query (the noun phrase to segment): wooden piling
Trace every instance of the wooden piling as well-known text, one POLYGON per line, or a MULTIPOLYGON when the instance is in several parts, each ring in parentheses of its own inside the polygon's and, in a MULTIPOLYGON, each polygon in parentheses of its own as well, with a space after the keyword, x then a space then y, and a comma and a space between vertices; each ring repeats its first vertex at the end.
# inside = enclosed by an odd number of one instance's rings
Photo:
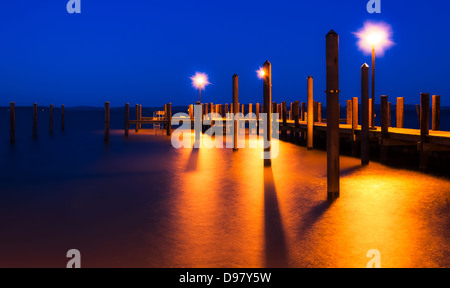
POLYGON ((61 107, 61 131, 64 131, 65 129, 65 107, 64 103, 61 107))
MULTIPOLYGON (((143 120, 142 119, 142 105, 139 105, 139 121, 143 120)), ((142 127, 142 123, 139 124, 139 128, 141 131, 142 127)))
POLYGON ((352 130, 355 131, 357 130, 359 122, 359 109, 358 105, 359 105, 358 101, 358 97, 353 97, 352 102, 352 130))
POLYGON ((194 148, 199 148, 200 144, 201 136, 202 131, 203 133, 203 125, 202 125, 204 113, 204 105, 202 105, 200 101, 197 101, 195 106, 194 107, 194 125, 195 141, 194 148))
POLYGON ((381 99, 381 148, 380 146, 381 152, 381 162, 386 165, 388 158, 388 147, 385 143, 388 137, 389 127, 388 122, 389 118, 388 111, 388 96, 382 94, 381 99))
POLYGON ((397 98, 396 113, 396 127, 399 128, 404 128, 404 97, 399 97, 397 98))
POLYGON ((318 115, 317 119, 318 117, 318 122, 321 123, 322 123, 322 103, 319 102, 318 105, 318 109, 317 107, 318 111, 318 115))
MULTIPOLYGON (((235 117, 239 112, 239 77, 236 73, 233 77, 233 109, 235 117)), ((239 121, 235 118, 234 123, 234 143, 233 150, 236 151, 238 150, 238 137, 239 121)))
POLYGON ((372 103, 373 99, 371 97, 369 100, 369 126, 370 128, 374 127, 374 123, 373 122, 374 118, 373 117, 373 113, 372 111, 373 107, 372 103))
POLYGON ((258 103, 256 103, 255 106, 257 128, 257 135, 259 135, 260 123, 259 118, 260 120, 260 104, 258 103))
POLYGON ((318 102, 315 101, 314 104, 314 122, 318 122, 318 102))
MULTIPOLYGON (((139 118, 139 105, 137 104, 135 105, 136 115, 136 119, 138 122, 139 118)), ((135 132, 138 133, 139 129, 139 125, 140 124, 136 123, 135 132)))
POLYGON ((278 106, 276 102, 272 102, 272 112, 270 113, 277 113, 277 108, 278 106))
POLYGON ((419 123, 419 127, 421 127, 421 106, 418 104, 416 104, 416 112, 418 119, 419 123))
POLYGON ((172 132, 172 105, 173 104, 170 103, 166 104, 167 114, 166 112, 167 129, 167 136, 171 136, 172 132))
POLYGON ((105 142, 109 142, 110 130, 110 102, 106 102, 105 105, 105 142))
POLYGON ((125 106, 125 136, 128 137, 129 135, 129 115, 130 117, 129 112, 129 103, 126 103, 125 106))
POLYGON ((388 102, 388 127, 392 127, 392 117, 391 119, 392 111, 392 106, 391 102, 388 102))
POLYGON ((300 111, 300 117, 301 121, 306 121, 305 116, 306 108, 306 104, 305 102, 301 102, 300 111))
POLYGON ((420 170, 426 170, 428 165, 428 151, 426 151, 425 146, 429 141, 429 109, 429 93, 421 93, 420 117, 421 127, 420 132, 421 130, 420 141, 420 170))
POLYGON ((327 194, 329 201, 339 197, 340 189, 340 174, 339 143, 340 139, 339 124, 340 120, 339 113, 339 50, 339 36, 335 31, 331 30, 326 36, 326 67, 327 113, 327 194))
POLYGON ((285 140, 287 139, 287 111, 286 102, 283 101, 281 104, 281 115, 283 123, 282 135, 282 139, 285 140))
MULTIPOLYGON (((263 86, 264 112, 267 116, 267 120, 264 124, 264 139, 266 143, 271 143, 271 116, 272 108, 271 110, 272 98, 272 86, 271 63, 268 61, 266 61, 263 66, 265 73, 263 80, 263 86)), ((267 157, 268 155, 265 156, 269 159, 264 159, 264 166, 267 167, 271 166, 271 157, 267 157)), ((270 155, 271 151, 271 144, 264 148, 265 153, 270 155)))
POLYGON ((227 102, 225 105, 225 115, 229 113, 229 107, 227 102))
POLYGON ((361 112, 362 117, 361 138, 361 165, 368 165, 369 163, 370 152, 369 139, 369 131, 370 121, 369 112, 370 108, 369 97, 369 66, 365 63, 361 68, 361 96, 362 114, 361 112))
POLYGON ((299 143, 299 134, 298 130, 300 127, 299 123, 300 119, 299 111, 300 111, 299 105, 299 101, 295 101, 293 105, 293 114, 294 126, 294 130, 291 136, 291 142, 295 143, 299 143))
POLYGON ((435 131, 439 131, 440 129, 440 96, 438 95, 433 95, 432 98, 432 130, 435 131))
POLYGON ((347 125, 352 125, 352 116, 353 110, 352 106, 353 104, 352 100, 347 100, 347 125))
POLYGON ((356 132, 358 128, 359 120, 359 108, 358 97, 353 97, 352 100, 352 140, 351 138, 352 146, 352 154, 355 158, 356 157, 358 153, 358 148, 356 136, 356 132))
POLYGON ((53 104, 50 104, 49 110, 50 108, 49 114, 50 112, 49 127, 49 133, 52 134, 53 134, 53 125, 54 127, 53 122, 53 104))
POLYGON ((313 109, 314 111, 313 88, 313 78, 314 77, 310 76, 307 79, 307 130, 307 149, 312 151, 313 147, 313 136, 314 118, 314 114, 313 109))
POLYGON ((15 102, 11 102, 10 105, 10 143, 13 144, 15 143, 15 102))
POLYGON ((33 120, 33 138, 37 138, 37 113, 38 107, 36 103, 34 103, 33 106, 33 117, 34 115, 33 120))

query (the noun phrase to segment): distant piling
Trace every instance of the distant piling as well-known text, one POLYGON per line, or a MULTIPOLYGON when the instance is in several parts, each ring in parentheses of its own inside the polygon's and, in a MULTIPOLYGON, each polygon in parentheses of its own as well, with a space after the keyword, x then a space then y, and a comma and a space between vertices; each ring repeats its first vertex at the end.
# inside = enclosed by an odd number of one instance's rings
POLYGON ((352 100, 347 100, 347 123, 345 124, 350 125, 352 125, 352 119, 353 107, 352 109, 353 104, 352 100))
POLYGON ((202 105, 200 101, 197 101, 195 106, 194 107, 194 123, 195 143, 196 143, 195 147, 199 147, 200 145, 201 136, 202 130, 202 126, 204 111, 204 105, 202 105))
POLYGON ((11 102, 10 105, 10 143, 13 144, 15 143, 15 102, 11 102))
POLYGON ((369 66, 365 63, 361 68, 361 96, 362 114, 361 112, 362 117, 361 138, 361 165, 368 165, 370 156, 369 135, 369 127, 370 123, 369 110, 369 66))
POLYGON ((284 140, 288 139, 287 138, 287 110, 286 103, 284 100, 281 104, 281 114, 283 123, 282 138, 284 140))
MULTIPOLYGON (((272 78, 271 63, 268 61, 266 61, 263 66, 265 73, 263 83, 263 90, 264 108, 264 112, 267 116, 266 122, 264 124, 264 140, 271 144, 271 115, 272 111, 271 107, 272 101, 272 78)), ((264 162, 264 166, 267 167, 271 166, 271 161, 270 157, 265 157, 264 162)), ((271 151, 271 145, 269 144, 268 147, 264 148, 265 153, 270 155, 271 151)))
POLYGON ((322 123, 322 103, 319 102, 318 104, 317 111, 318 112, 317 121, 320 123, 322 123))
POLYGON ((327 114, 327 191, 328 199, 331 200, 338 198, 340 193, 340 174, 339 143, 340 139, 339 124, 340 121, 339 110, 339 36, 335 31, 331 30, 326 36, 326 70, 327 114))
POLYGON ((307 79, 307 130, 307 149, 312 151, 313 147, 313 135, 314 119, 314 115, 313 108, 314 110, 313 87, 313 78, 314 77, 310 76, 307 79))
MULTIPOLYGON (((135 113, 136 115, 136 119, 138 122, 139 118, 139 106, 137 103, 135 106, 136 113, 135 113)), ((139 129, 139 125, 136 121, 135 132, 138 133, 139 129)))
POLYGON ((300 119, 299 112, 299 101, 295 101, 293 104, 293 113, 294 127, 292 135, 291 140, 293 143, 298 143, 299 141, 299 130, 300 126, 299 123, 300 119))
POLYGON ((53 125, 54 127, 53 122, 54 118, 53 117, 53 104, 50 104, 50 108, 49 106, 50 109, 49 114, 50 112, 49 127, 49 133, 52 134, 53 134, 53 125))
POLYGON ((239 112, 239 77, 236 73, 233 77, 233 112, 235 116, 234 125, 234 143, 233 150, 236 151, 238 150, 238 138, 239 122, 236 118, 239 112))
POLYGON ((404 97, 399 97, 397 98, 396 113, 396 127, 399 128, 404 128, 404 97))
POLYGON ((432 98, 432 130, 435 131, 439 131, 440 129, 440 96, 438 95, 433 95, 432 98))
POLYGON ((259 133, 260 127, 260 120, 259 122, 260 116, 260 103, 256 103, 255 105, 256 119, 257 129, 256 127, 257 131, 257 135, 261 134, 259 133))
POLYGON ((37 103, 34 103, 33 106, 33 138, 37 139, 37 112, 38 108, 37 103))
POLYGON ((306 121, 305 117, 306 109, 306 104, 305 102, 301 102, 300 111, 300 117, 301 121, 306 121))
POLYGON ((110 134, 110 102, 106 102, 105 105, 105 142, 109 142, 110 134))
POLYGON ((425 171, 428 165, 428 152, 426 148, 426 145, 429 141, 429 104, 430 101, 428 93, 421 93, 420 118, 421 125, 420 144, 420 170, 425 171))

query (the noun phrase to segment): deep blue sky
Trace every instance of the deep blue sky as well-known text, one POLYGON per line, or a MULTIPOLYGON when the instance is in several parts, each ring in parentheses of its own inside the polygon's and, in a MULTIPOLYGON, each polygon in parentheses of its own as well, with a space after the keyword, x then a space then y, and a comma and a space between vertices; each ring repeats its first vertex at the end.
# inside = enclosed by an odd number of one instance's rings
POLYGON ((426 1, 382 0, 382 14, 367 14, 365 0, 318 0, 314 1, 250 0, 234 1, 154 0, 82 0, 82 15, 68 14, 65 7, 68 0, 33 1, 29 0, 2 0, 0 6, 1 61, 0 70, 0 106, 6 106, 11 101, 16 101, 17 105, 30 105, 34 102, 44 105, 54 104, 102 106, 105 101, 111 101, 111 106, 121 106, 126 102, 155 106, 170 102, 174 105, 190 104, 198 100, 198 92, 192 88, 189 77, 197 71, 207 73, 213 85, 207 87, 203 98, 208 102, 220 103, 231 102, 231 83, 234 72, 240 75, 240 103, 262 102, 262 85, 255 72, 265 60, 271 60, 273 67, 273 101, 305 101, 307 75, 315 77, 315 99, 325 103, 325 35, 331 28, 340 34, 341 103, 353 96, 360 97, 360 65, 371 60, 357 49, 354 33, 368 20, 385 21, 393 27, 395 44, 377 63, 377 95, 386 94, 395 103, 395 97, 404 96, 408 104, 418 103, 420 91, 441 95, 442 105, 450 105, 450 57, 450 21, 448 15, 450 4, 448 0, 436 0, 426 1))

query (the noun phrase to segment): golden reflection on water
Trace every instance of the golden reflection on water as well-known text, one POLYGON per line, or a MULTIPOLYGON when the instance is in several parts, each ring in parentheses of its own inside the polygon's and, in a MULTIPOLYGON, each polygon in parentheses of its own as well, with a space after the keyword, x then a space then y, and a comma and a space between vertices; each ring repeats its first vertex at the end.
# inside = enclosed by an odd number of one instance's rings
POLYGON ((410 171, 394 169, 374 163, 362 168, 358 159, 347 157, 341 157, 341 198, 330 204, 326 199, 326 153, 322 151, 307 151, 302 147, 280 141, 280 156, 273 160, 272 168, 264 168, 259 156, 260 149, 241 149, 237 152, 227 149, 179 149, 184 168, 171 189, 177 190, 170 229, 172 238, 177 240, 169 253, 175 267, 365 267, 369 259, 365 256, 370 249, 380 250, 382 267, 425 267, 448 266, 449 236, 448 229, 449 181, 410 171))

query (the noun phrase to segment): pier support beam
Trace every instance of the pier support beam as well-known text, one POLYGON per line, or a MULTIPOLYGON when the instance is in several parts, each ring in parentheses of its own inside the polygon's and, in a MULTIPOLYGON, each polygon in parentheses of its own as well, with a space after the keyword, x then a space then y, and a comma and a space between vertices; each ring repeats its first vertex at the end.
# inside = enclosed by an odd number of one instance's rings
POLYGON ((313 136, 314 118, 314 109, 313 88, 313 77, 309 76, 307 80, 307 149, 312 151, 313 147, 313 140, 314 134, 313 136))
POLYGON ((10 143, 13 144, 15 143, 15 102, 11 102, 10 105, 10 143))
POLYGON ((404 128, 404 97, 399 97, 397 98, 396 113, 396 127, 399 128, 404 128))
POLYGON ((239 112, 239 76, 235 74, 233 77, 233 112, 235 117, 234 124, 234 143, 233 150, 236 151, 238 150, 238 138, 239 122, 237 118, 236 120, 237 115, 239 112))
POLYGON ((300 117, 301 121, 306 121, 305 116, 306 108, 306 104, 305 102, 301 102, 300 117))
POLYGON ((339 143, 340 139, 339 124, 340 121, 339 112, 339 36, 335 31, 331 30, 326 36, 326 82, 327 104, 327 194, 329 201, 338 198, 340 193, 340 174, 339 143))
POLYGON ((420 139, 421 139, 419 147, 420 147, 420 170, 425 171, 428 166, 428 152, 424 148, 425 144, 429 142, 429 101, 429 93, 421 93, 420 117, 421 127, 421 135, 420 139))
POLYGON ((353 111, 352 104, 353 104, 352 100, 347 100, 347 125, 352 125, 352 115, 353 111))
POLYGON ((367 64, 363 64, 361 68, 361 96, 362 114, 361 112, 362 117, 361 138, 361 165, 368 165, 369 163, 370 152, 369 139, 369 127, 370 123, 369 118, 370 114, 369 109, 369 67, 367 64))
MULTIPOLYGON (((139 105, 137 104, 135 105, 136 115, 136 120, 139 120, 139 105)), ((139 130, 139 125, 140 124, 136 123, 135 132, 137 133, 139 130)))
MULTIPOLYGON (((269 154, 270 156, 271 150, 271 144, 270 146, 272 136, 271 135, 272 131, 271 122, 271 116, 272 110, 271 106, 272 102, 272 86, 271 63, 268 61, 266 61, 263 66, 265 73, 263 80, 263 84, 264 112, 267 116, 266 122, 264 124, 264 139, 266 143, 270 144, 266 147, 264 149, 265 154, 269 154)), ((264 162, 264 167, 271 167, 271 161, 270 157, 265 157, 264 162)))
POLYGON ((299 115, 300 108, 299 107, 299 101, 295 101, 293 104, 293 113, 294 127, 293 132, 291 136, 291 142, 298 144, 299 142, 299 134, 298 130, 300 126, 299 125, 300 116, 299 115))
POLYGON ((435 131, 439 131, 440 129, 440 96, 438 95, 433 95, 432 98, 432 130, 435 131))
POLYGON ((194 125, 195 141, 194 148, 200 148, 200 144, 202 129, 203 123, 202 125, 204 113, 204 109, 202 108, 205 106, 200 103, 202 102, 197 101, 195 106, 194 107, 194 125))
POLYGON ((110 130, 110 102, 106 102, 105 105, 105 142, 109 142, 110 130))

